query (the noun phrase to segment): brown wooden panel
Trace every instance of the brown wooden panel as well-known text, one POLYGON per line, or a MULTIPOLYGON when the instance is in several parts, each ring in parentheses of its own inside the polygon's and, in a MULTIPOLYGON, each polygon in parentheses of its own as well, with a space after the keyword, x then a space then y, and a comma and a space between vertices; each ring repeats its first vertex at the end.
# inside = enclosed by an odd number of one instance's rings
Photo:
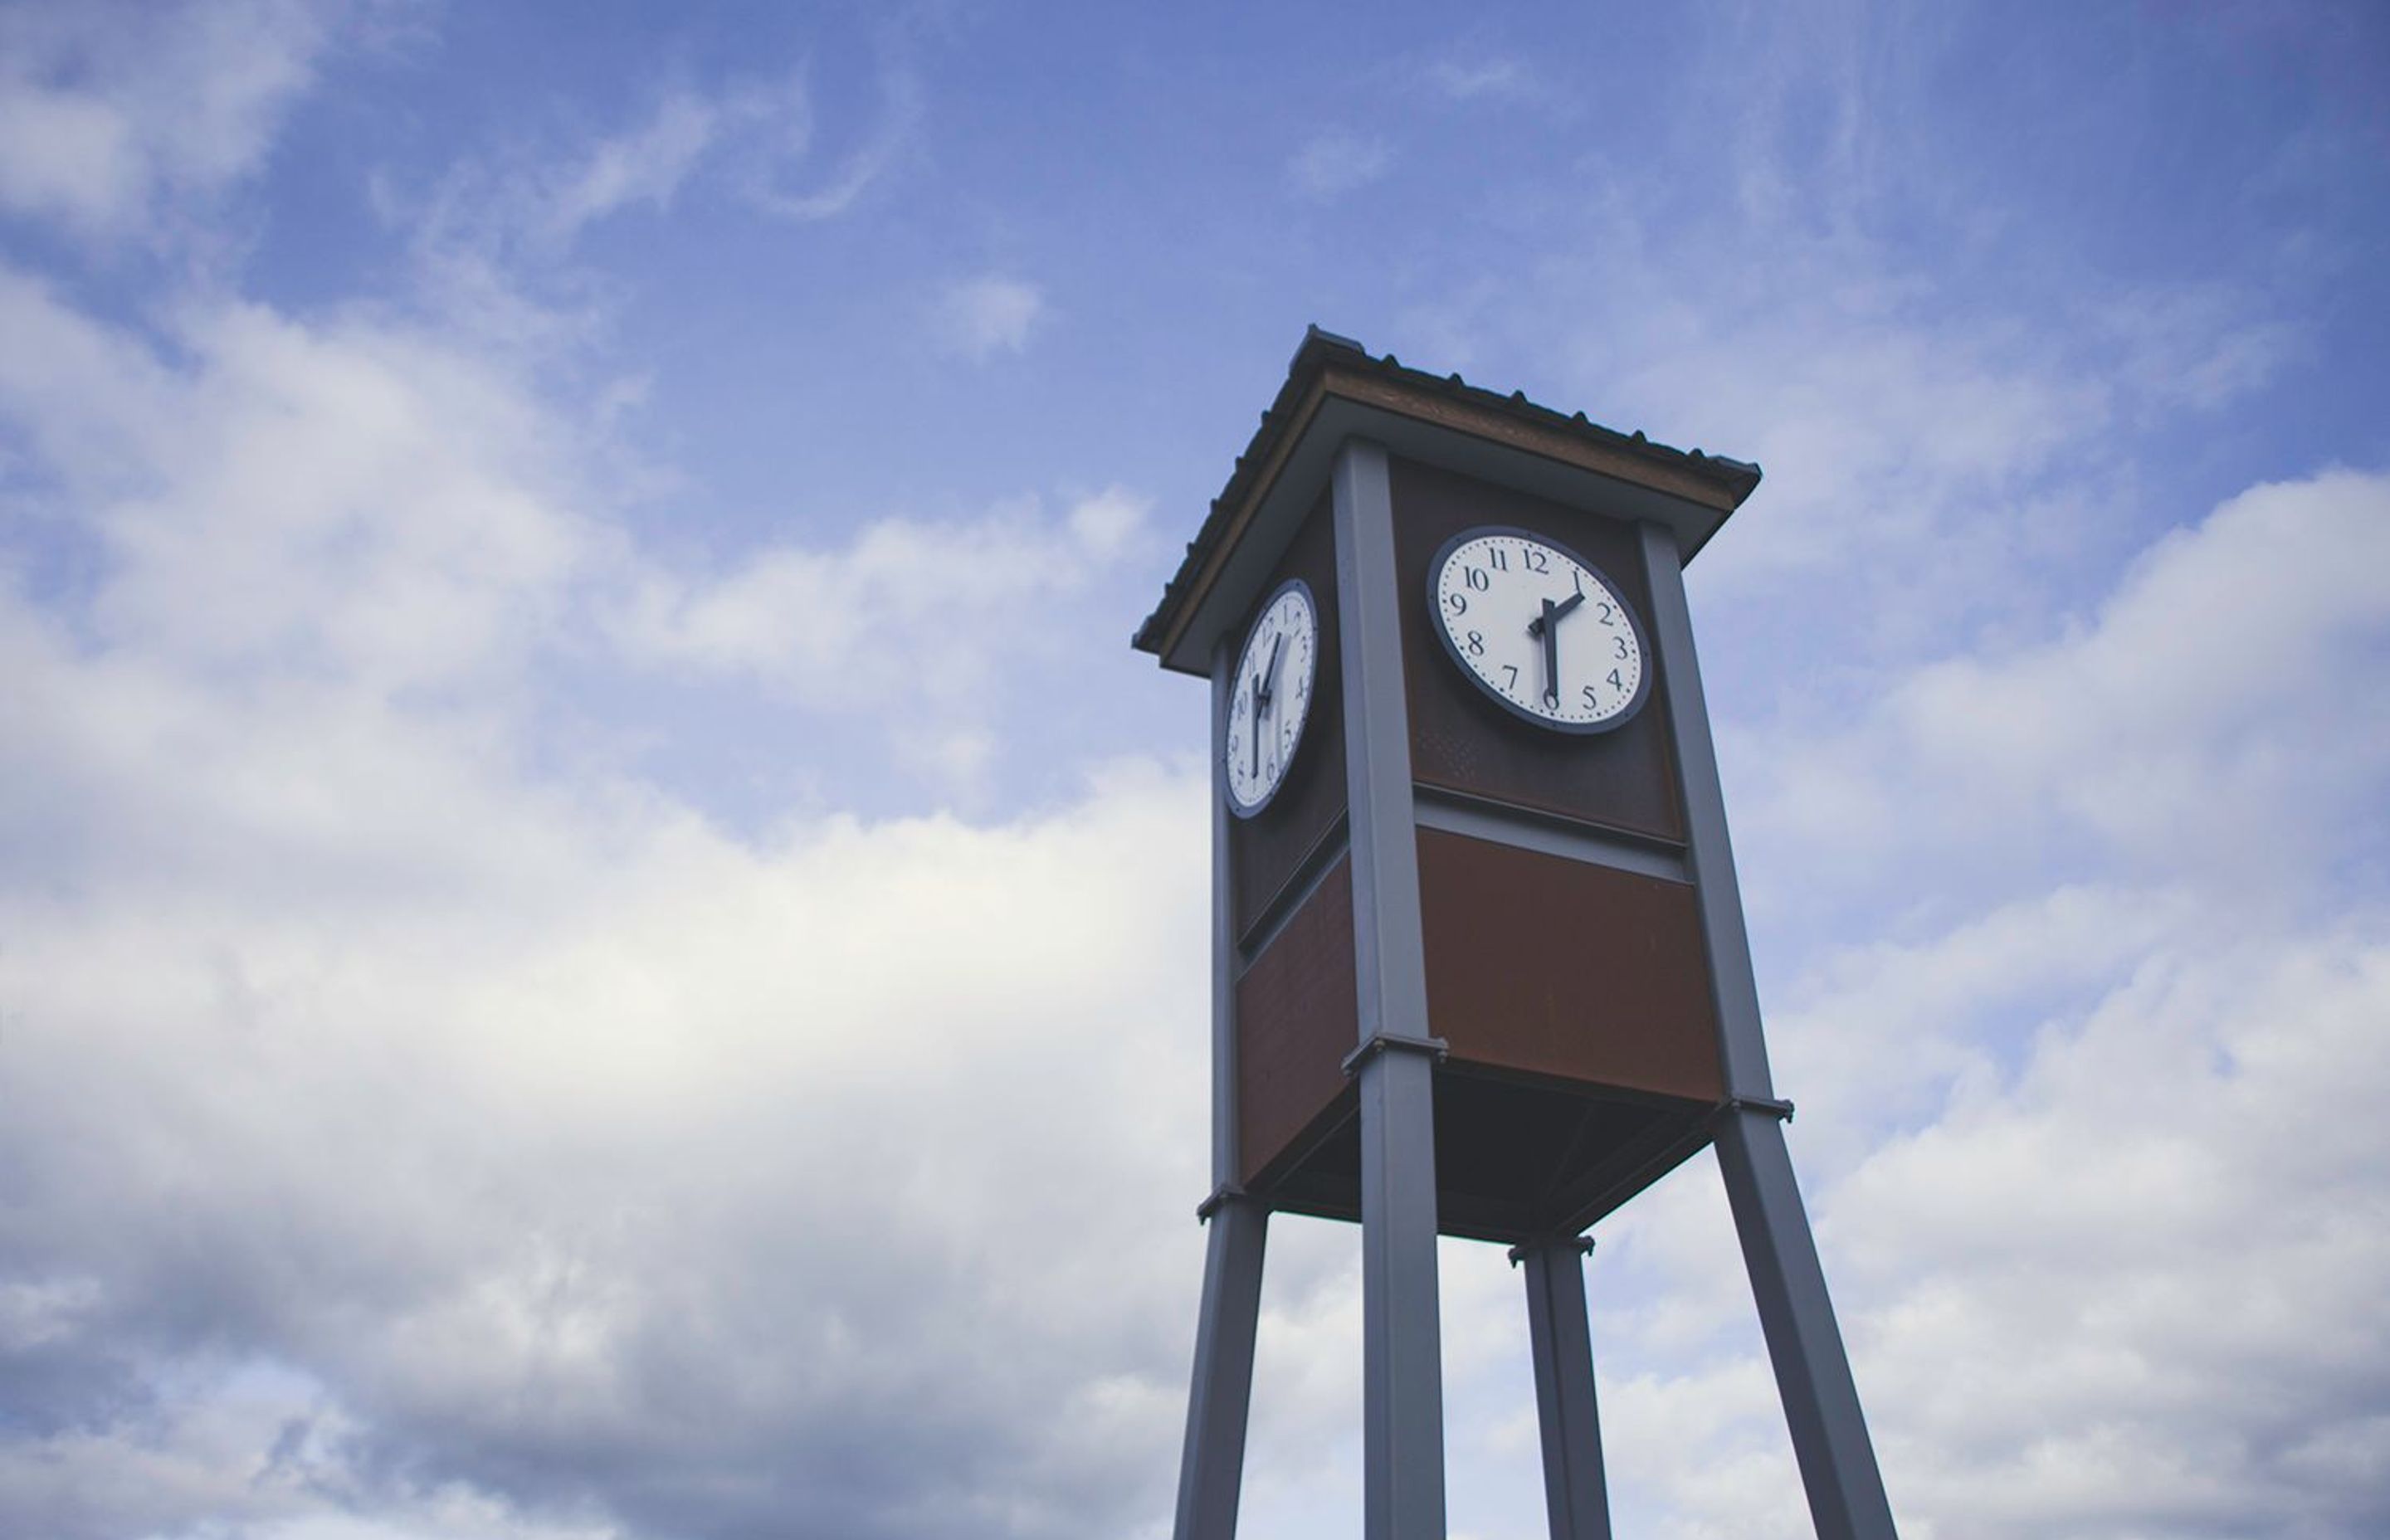
POLYGON ((1433 829, 1421 829, 1419 851, 1429 1012, 1433 1031, 1449 1042, 1453 1059, 1535 1074, 1711 1102, 1722 1097, 1715 1018, 1693 893, 1690 886, 1433 829))
POLYGON ((1349 862, 1341 858, 1235 984, 1240 1179, 1251 1184, 1345 1088, 1342 1064, 1358 1042, 1357 992, 1354 955, 1354 926, 1349 862))
POLYGON ((1491 699, 1453 663, 1437 637, 1428 593, 1430 562, 1451 535, 1478 525, 1505 523, 1547 535, 1590 561, 1609 578, 1636 613, 1650 648, 1650 599, 1635 530, 1624 522, 1409 461, 1396 460, 1392 475, 1414 778, 1422 783, 1564 815, 1680 843, 1683 827, 1665 723, 1665 677, 1653 655, 1651 696, 1635 718, 1614 731, 1591 737, 1555 733, 1521 720, 1491 699))
POLYGON ((1263 602, 1287 577, 1301 577, 1310 588, 1318 612, 1320 641, 1310 714, 1287 776, 1270 803, 1253 819, 1231 819, 1232 915, 1237 934, 1243 935, 1342 815, 1347 799, 1332 523, 1324 495, 1296 533, 1279 565, 1237 627, 1235 648, 1240 649, 1263 602))

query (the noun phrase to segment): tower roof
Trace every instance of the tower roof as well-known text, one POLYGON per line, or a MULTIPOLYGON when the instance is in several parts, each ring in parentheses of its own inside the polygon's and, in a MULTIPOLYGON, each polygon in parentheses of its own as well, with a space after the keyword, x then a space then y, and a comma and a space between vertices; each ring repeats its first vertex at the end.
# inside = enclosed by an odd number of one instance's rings
POLYGON ((1348 436, 1374 438, 1396 455, 1625 517, 1653 519, 1672 528, 1688 560, 1752 492, 1762 477, 1759 466, 1724 456, 1677 449, 1532 403, 1522 393, 1501 393, 1402 366, 1392 354, 1375 358, 1359 343, 1313 326, 1293 356, 1283 383, 1133 645, 1181 673, 1208 674, 1210 640, 1242 606, 1236 600, 1275 557, 1328 481, 1335 450, 1348 436))

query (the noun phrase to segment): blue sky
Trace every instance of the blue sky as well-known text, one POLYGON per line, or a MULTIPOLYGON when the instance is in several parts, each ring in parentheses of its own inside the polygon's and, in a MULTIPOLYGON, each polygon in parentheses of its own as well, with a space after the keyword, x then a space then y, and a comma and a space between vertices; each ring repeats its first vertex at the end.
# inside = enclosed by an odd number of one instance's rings
MULTIPOLYGON (((1904 1532, 1918 1536, 2361 1535, 2390 1525, 2390 1138, 2369 1110, 2390 1097, 2390 24, 2367 5, 1269 8, 225 3, 0 6, 0 1531, 75 1540, 655 1540, 754 1535, 1103 1537, 1165 1534, 1201 1251, 1206 816, 1201 690, 1126 648, 1312 321, 1419 366, 1765 465, 1766 482, 1690 574, 1790 1135, 1904 1532)), ((1590 1280, 1620 1531, 1673 1537, 1802 1534, 1797 1484, 1715 1175, 1699 1161, 1600 1228, 1590 1280)), ((1245 1514, 1257 1537, 1357 1524, 1358 1272, 1351 1231, 1287 1221, 1273 1238, 1245 1514)), ((1444 1278, 1454 1534, 1541 1533, 1521 1287, 1491 1249, 1453 1245, 1444 1278)))

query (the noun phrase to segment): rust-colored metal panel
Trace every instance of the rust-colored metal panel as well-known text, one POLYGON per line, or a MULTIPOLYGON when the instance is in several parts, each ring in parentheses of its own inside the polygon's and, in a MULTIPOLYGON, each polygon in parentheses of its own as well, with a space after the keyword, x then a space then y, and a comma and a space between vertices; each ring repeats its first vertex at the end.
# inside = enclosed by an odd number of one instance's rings
POLYGON ((1462 530, 1484 524, 1512 525, 1547 535, 1595 564, 1644 622, 1648 650, 1650 599, 1634 528, 1620 521, 1412 462, 1396 460, 1392 468, 1399 577, 1404 610, 1404 653, 1415 780, 1428 784, 1681 843, 1684 827, 1665 725, 1666 682, 1654 651, 1646 650, 1654 673, 1651 697, 1635 718, 1614 731, 1589 737, 1552 732, 1519 719, 1485 695, 1446 656, 1427 598, 1430 562, 1446 541, 1462 530))
POLYGON ((1689 885, 1433 829, 1421 829, 1419 851, 1429 1015, 1434 1032, 1449 1043, 1454 1059, 1559 1079, 1714 1103, 1723 1096, 1706 961, 1692 890, 1689 885))
POLYGON ((1341 857, 1237 982, 1236 992, 1240 1179, 1250 1184, 1304 1132, 1344 1088, 1342 1064, 1358 1042, 1357 990, 1354 956, 1354 925, 1349 861, 1341 857))
MULTIPOLYGON (((1242 938, 1342 817, 1347 796, 1333 538, 1328 502, 1324 496, 1304 522, 1263 591, 1264 597, 1287 577, 1300 578, 1309 586, 1317 613, 1320 640, 1309 719, 1283 783, 1268 805, 1253 818, 1231 820, 1232 916, 1236 933, 1242 938)), ((1236 635, 1240 647, 1262 602, 1257 598, 1253 611, 1240 619, 1236 635)))

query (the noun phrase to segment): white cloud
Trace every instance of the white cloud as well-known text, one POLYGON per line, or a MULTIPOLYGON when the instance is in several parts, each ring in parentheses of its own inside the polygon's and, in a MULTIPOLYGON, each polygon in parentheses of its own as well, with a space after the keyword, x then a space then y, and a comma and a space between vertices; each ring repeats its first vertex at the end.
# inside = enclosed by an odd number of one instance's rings
POLYGON ((538 191, 523 190, 536 212, 531 224, 554 249, 568 246, 585 225, 637 204, 661 212, 693 178, 712 173, 730 195, 770 217, 811 222, 842 214, 888 170, 918 127, 920 108, 911 78, 899 72, 883 77, 881 119, 855 148, 825 173, 806 166, 816 142, 813 95, 803 71, 782 81, 734 83, 710 95, 679 85, 663 93, 648 122, 544 167, 535 176, 538 191), (799 168, 813 170, 818 184, 794 192, 788 186, 799 168))
POLYGON ((1288 163, 1287 173, 1295 189, 1312 198, 1330 199, 1381 179, 1392 166, 1391 151, 1381 139, 1342 130, 1325 132, 1309 140, 1288 163))
POLYGON ((2373 686, 2390 648, 2390 478, 2341 470, 2299 482, 2255 487, 2152 545, 2086 622, 2047 641, 1939 661, 1889 688, 1857 733, 1787 743, 1771 755, 1770 798, 1758 811, 1766 839, 1782 834, 1810 852, 1831 844, 1844 875, 1962 850, 1997 857, 2007 870, 2045 871, 2070 848, 2128 863, 2129 869, 2194 873, 2239 887, 2246 902, 2262 903, 2379 845, 2369 798, 2390 772, 2390 706, 2373 686), (1895 820, 1881 816, 1888 797, 1934 788, 1895 820), (1980 840, 1986 822, 2003 830, 1994 849, 1980 840))
MULTIPOLYGON (((1183 1200, 1200 1187, 1200 960, 1182 942, 1201 932, 1201 780, 1125 774, 1048 820, 972 830, 943 820, 805 827, 764 851, 729 845, 679 812, 511 788, 469 760, 436 779, 370 774, 306 787, 344 808, 346 831, 443 816, 462 827, 406 882, 313 859, 314 879, 285 892, 247 840, 208 841, 193 819, 245 830, 247 813, 181 794, 183 839, 221 853, 170 879, 103 881, 92 909, 15 889, 6 901, 12 1085, 49 1107, 0 1136, 39 1192, 12 1216, 12 1264, 38 1278, 89 1282, 90 1303, 52 1318, 48 1352, 86 1391, 49 1403, 71 1426, 14 1445, 35 1469, 82 1449, 87 1485, 51 1495, 46 1534, 109 1533, 110 1493, 139 1492, 159 1531, 276 1506, 213 1482, 175 1490, 141 1451, 162 1443, 220 1468, 255 1467, 284 1421, 216 1426, 244 1363, 302 1363, 324 1389, 308 1410, 342 1427, 310 1479, 384 1503, 376 1469, 415 1469, 533 1505, 598 1500, 636 1526, 752 1523, 795 1506, 848 1534, 964 1525, 1012 1506, 1009 1534, 1101 1534, 1159 1501, 1150 1450, 1167 1444, 1197 1265, 1183 1200), (186 1388, 131 1430, 90 1396, 116 1374, 161 1375, 186 1388)), ((229 712, 203 749, 269 774, 285 738, 229 712)), ((85 770, 44 722, 19 750, 53 787, 85 770)), ((420 767, 419 724, 395 719, 379 742, 420 767)), ((138 784, 113 809, 135 830, 164 823, 138 784)))
POLYGON ((997 353, 1022 353, 1047 308, 1041 289, 1017 277, 990 274, 951 284, 941 296, 932 324, 944 349, 974 361, 983 361, 997 353))
POLYGON ((726 574, 690 581, 652 574, 639 584, 617 623, 622 643, 633 656, 668 664, 760 677, 810 703, 848 708, 881 706, 906 699, 957 703, 985 695, 1003 662, 1056 639, 1045 611, 1085 586, 1099 570, 1124 554, 1146 512, 1143 501, 1115 488, 1082 499, 1057 520, 1027 502, 969 521, 877 520, 835 550, 786 546, 758 552, 726 574))
MULTIPOLYGON (((580 163, 558 168, 559 184, 550 189, 538 223, 546 238, 559 247, 568 245, 585 225, 637 203, 658 212, 664 210, 722 132, 725 113, 718 104, 684 89, 664 96, 650 121, 641 127, 598 142, 580 163)), ((768 119, 775 115, 762 110, 759 97, 752 115, 768 119)), ((792 104, 802 112, 802 95, 792 104)))
POLYGON ((520 653, 593 550, 594 531, 572 510, 558 428, 502 373, 418 335, 359 325, 311 331, 260 307, 229 304, 186 311, 174 341, 192 365, 172 368, 129 334, 95 324, 25 277, 0 269, 0 317, 19 344, 0 359, 0 405, 41 450, 43 466, 114 558, 91 599, 91 621, 110 642, 157 648, 190 666, 276 665, 370 678, 385 686, 436 682, 520 653))
POLYGON ((712 196, 780 221, 813 222, 842 215, 897 163, 918 132, 921 109, 917 86, 900 71, 882 74, 879 115, 853 147, 835 156, 821 154, 813 91, 803 69, 783 76, 732 80, 705 90, 678 80, 662 88, 637 122, 609 132, 550 135, 458 161, 418 194, 382 177, 375 183, 375 201, 385 222, 407 230, 422 279, 462 332, 540 340, 576 330, 552 297, 536 298, 590 228, 635 212, 661 214, 686 199, 712 196))
POLYGON ((1515 98, 1534 93, 1531 72, 1518 59, 1490 56, 1464 61, 1458 59, 1436 60, 1427 71, 1427 81, 1437 92, 1456 101, 1470 101, 1484 98, 1515 98))
POLYGON ((1914 1467, 1909 1499, 1929 1511, 1971 1514, 1986 1534, 2217 1533, 2353 1534, 2374 1531, 2390 1513, 2374 1476, 2390 1457, 2390 1338, 2365 1305, 2390 1267, 2390 1209, 2374 1176, 2390 1158, 2390 1140, 2374 1119, 2335 1117, 2326 1110, 2351 1093, 2371 1098, 2390 1084, 2390 1056, 2377 1025, 2390 1010, 2390 928, 2377 913, 2307 942, 2264 937, 2156 949, 2087 1017, 2048 1033, 2011 1085, 1960 1097, 1940 1124, 1883 1149, 1857 1173, 1839 1200, 1836 1234, 1859 1279, 1908 1274, 1874 1313, 1871 1349, 1888 1417, 1914 1467), (1906 1258, 1927 1252, 1944 1261, 1938 1276, 1917 1277, 1906 1258))
MULTIPOLYGON (((52 523, 10 520, 12 537, 89 541, 93 583, 53 595, 1 586, 0 1020, 12 1105, 0 1156, 28 1185, 9 1212, 0 1303, 0 1373, 41 1415, 0 1443, 0 1508, 29 1532, 79 1540, 238 1526, 274 1536, 422 1534, 543 1540, 810 1515, 844 1534, 970 1528, 1053 1536, 1115 1533, 1161 1504, 1201 1246, 1185 1207, 1201 1184, 1201 776, 1123 765, 1039 818, 799 819, 741 842, 662 790, 544 757, 525 670, 622 596, 663 583, 559 468, 573 435, 511 375, 430 336, 353 323, 313 328, 255 305, 188 305, 162 347, 75 312, 33 282, 0 281, 0 418, 28 451, 10 493, 57 507, 52 523)), ((829 552, 778 551, 731 580, 685 579, 661 635, 693 665, 788 670, 769 610, 814 594, 856 627, 961 625, 968 667, 996 669, 1009 620, 1079 583, 1133 544, 1143 505, 1113 488, 1049 515, 1027 506, 949 527, 890 521, 829 552)), ((966 776, 992 741, 966 723, 938 749, 966 776)))
POLYGON ((1073 533, 1085 548, 1097 556, 1109 557, 1122 553, 1145 530, 1151 502, 1115 486, 1075 502, 1068 515, 1073 533))
POLYGON ((734 184, 746 201, 766 213, 804 223, 841 216, 896 167, 913 147, 926 112, 919 85, 911 74, 901 68, 883 71, 878 81, 881 99, 878 118, 857 144, 819 180, 790 187, 785 150, 764 140, 733 169, 734 184))
POLYGON ((1137 550, 1147 503, 1115 486, 1048 512, 1031 498, 965 520, 878 519, 839 545, 770 546, 722 569, 670 568, 623 536, 576 468, 589 445, 583 432, 533 397, 514 372, 424 332, 351 320, 310 328, 257 305, 190 306, 179 315, 174 365, 131 333, 95 323, 32 281, 0 268, 0 322, 19 343, 0 360, 0 406, 35 448, 37 468, 80 513, 78 533, 104 550, 81 621, 109 648, 143 649, 196 673, 257 672, 297 692, 349 684, 379 691, 440 687, 476 701, 558 653, 626 657, 637 664, 768 684, 784 700, 899 725, 935 702, 942 736, 904 748, 907 759, 950 781, 972 779, 996 751, 985 732, 1016 665, 1072 644, 1050 612, 1137 550))
POLYGON ((0 209, 59 221, 87 237, 113 239, 154 228, 144 222, 181 199, 207 199, 249 176, 267 154, 281 116, 306 87, 347 6, 294 0, 239 0, 233 4, 18 6, 0 13, 0 209))

